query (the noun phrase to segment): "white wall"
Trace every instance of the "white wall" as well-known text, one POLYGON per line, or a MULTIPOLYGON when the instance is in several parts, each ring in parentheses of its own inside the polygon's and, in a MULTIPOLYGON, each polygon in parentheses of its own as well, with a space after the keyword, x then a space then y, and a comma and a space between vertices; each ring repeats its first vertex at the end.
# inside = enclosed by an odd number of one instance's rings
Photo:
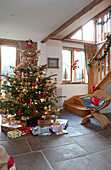
POLYGON ((62 84, 62 52, 63 46, 69 47, 73 47, 84 48, 84 45, 82 44, 72 43, 68 43, 54 40, 50 40, 45 43, 38 43, 38 49, 41 50, 41 55, 39 59, 39 65, 42 65, 47 63, 47 59, 48 57, 53 58, 59 58, 59 69, 48 69, 47 74, 48 75, 57 74, 57 79, 58 83, 57 87, 60 88, 62 88, 62 95, 68 97, 65 100, 73 96, 74 95, 79 95, 83 94, 83 95, 88 93, 88 84, 66 84, 62 85, 61 82, 62 84))

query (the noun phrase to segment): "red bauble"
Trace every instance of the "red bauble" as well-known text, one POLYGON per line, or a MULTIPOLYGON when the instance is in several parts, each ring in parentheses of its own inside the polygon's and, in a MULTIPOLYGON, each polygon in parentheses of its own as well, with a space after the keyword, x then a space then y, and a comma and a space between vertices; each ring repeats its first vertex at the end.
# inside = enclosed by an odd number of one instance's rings
POLYGON ((32 83, 32 86, 35 86, 35 83, 32 83))
POLYGON ((40 85, 42 82, 43 81, 40 81, 40 85))
POLYGON ((21 110, 17 110, 19 111, 16 113, 21 114, 21 110))
POLYGON ((45 67, 42 68, 45 69, 45 67))
POLYGON ((7 93, 7 91, 3 92, 6 93, 7 93))
POLYGON ((21 77, 22 73, 21 72, 18 73, 21 77))
POLYGON ((22 99, 22 102, 24 102, 24 99, 22 99))
POLYGON ((5 107, 6 107, 6 105, 2 105, 5 107))
POLYGON ((18 89, 16 89, 16 92, 18 92, 18 89))
POLYGON ((45 90, 48 91, 48 89, 45 90))
POLYGON ((46 96, 46 93, 42 93, 42 96, 46 96))

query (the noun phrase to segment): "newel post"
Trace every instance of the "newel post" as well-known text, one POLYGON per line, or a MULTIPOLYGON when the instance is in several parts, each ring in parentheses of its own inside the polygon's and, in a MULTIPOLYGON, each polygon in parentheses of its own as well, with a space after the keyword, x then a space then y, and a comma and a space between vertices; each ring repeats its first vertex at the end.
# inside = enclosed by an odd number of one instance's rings
POLYGON ((89 67, 87 68, 88 72, 88 95, 91 91, 91 88, 93 80, 93 76, 92 67, 89 67))

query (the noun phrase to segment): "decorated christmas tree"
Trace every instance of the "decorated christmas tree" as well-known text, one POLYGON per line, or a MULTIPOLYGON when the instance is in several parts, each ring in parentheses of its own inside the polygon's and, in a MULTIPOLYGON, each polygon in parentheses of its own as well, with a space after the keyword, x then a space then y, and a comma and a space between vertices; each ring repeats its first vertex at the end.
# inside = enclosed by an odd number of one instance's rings
POLYGON ((56 85, 57 83, 57 79, 52 77, 56 76, 57 75, 52 75, 47 77, 46 73, 47 71, 47 65, 37 66, 38 57, 40 53, 40 51, 35 50, 33 47, 33 42, 29 39, 26 44, 26 50, 20 50, 22 60, 20 64, 15 67, 9 67, 14 70, 12 75, 6 74, 7 75, 2 75, 0 76, 4 77, 3 83, 1 89, 3 94, 1 96, 0 105, 0 109, 1 113, 8 115, 11 114, 17 120, 26 120, 28 119, 40 117, 44 119, 49 118, 53 115, 55 115, 59 114, 59 110, 57 104, 58 99, 57 94, 57 89, 56 85))

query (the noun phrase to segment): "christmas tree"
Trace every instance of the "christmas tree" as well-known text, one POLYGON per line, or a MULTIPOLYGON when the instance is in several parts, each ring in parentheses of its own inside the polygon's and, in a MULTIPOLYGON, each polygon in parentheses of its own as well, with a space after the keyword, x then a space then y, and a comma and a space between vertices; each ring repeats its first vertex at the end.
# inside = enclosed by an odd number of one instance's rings
POLYGON ((5 77, 1 88, 2 92, 6 95, 1 95, 0 105, 0 109, 1 113, 8 115, 10 114, 13 115, 16 120, 24 120, 29 119, 36 117, 40 117, 45 119, 53 115, 59 114, 59 110, 57 104, 58 99, 57 94, 57 88, 56 86, 57 82, 56 78, 52 79, 53 75, 47 77, 46 75, 47 69, 47 65, 37 66, 38 57, 40 53, 40 51, 35 50, 33 47, 33 42, 29 39, 26 44, 26 50, 20 50, 22 61, 17 67, 9 67, 14 70, 12 75, 6 74, 7 75, 2 75, 0 76, 5 77))

